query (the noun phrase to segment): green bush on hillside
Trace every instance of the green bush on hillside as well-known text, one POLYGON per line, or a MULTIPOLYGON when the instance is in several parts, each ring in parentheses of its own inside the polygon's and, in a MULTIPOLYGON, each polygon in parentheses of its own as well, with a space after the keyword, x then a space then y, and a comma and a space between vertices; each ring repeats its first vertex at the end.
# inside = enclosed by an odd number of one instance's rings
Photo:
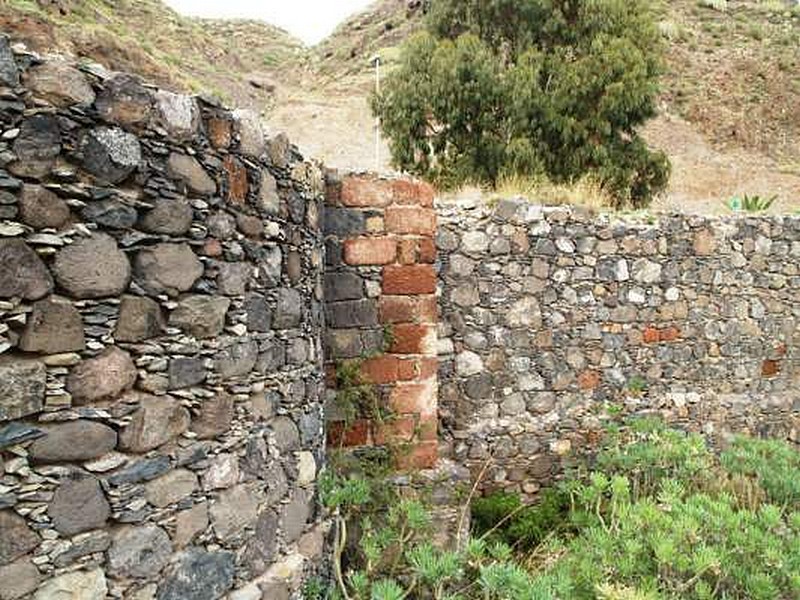
POLYGON ((398 68, 390 73, 382 93, 373 98, 373 108, 390 140, 394 164, 401 168, 449 187, 469 182, 494 186, 501 178, 544 175, 556 183, 575 182, 587 175, 597 177, 620 205, 643 206, 667 185, 670 167, 665 154, 649 150, 636 129, 655 114, 663 42, 648 0, 438 0, 432 4, 427 30, 406 43, 398 68))

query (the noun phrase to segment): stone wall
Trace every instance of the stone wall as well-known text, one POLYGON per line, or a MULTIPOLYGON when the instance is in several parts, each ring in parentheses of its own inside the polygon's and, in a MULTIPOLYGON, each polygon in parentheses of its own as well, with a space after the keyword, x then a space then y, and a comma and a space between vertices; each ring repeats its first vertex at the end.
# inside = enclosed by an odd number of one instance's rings
POLYGON ((267 140, 256 119, 246 114, 227 112, 210 100, 171 94, 145 85, 133 77, 13 51, 0 36, 0 599, 35 598, 199 600, 221 598, 286 598, 321 556, 324 532, 316 502, 315 478, 323 456, 322 284, 323 242, 319 226, 323 189, 320 169, 302 160, 282 136, 267 140))
POLYGON ((327 265, 325 278, 326 348, 332 382, 327 414, 329 443, 335 447, 391 447, 401 467, 430 468, 437 462, 437 438, 436 277, 434 268, 436 216, 433 206, 433 190, 427 185, 404 179, 383 179, 369 175, 350 175, 340 178, 333 172, 329 174, 325 214, 326 257, 327 265), (387 407, 388 419, 370 418, 361 411, 352 418, 347 407, 337 405, 334 370, 353 360, 360 362, 364 381, 374 385, 381 405, 387 407))
POLYGON ((476 475, 487 465, 483 487, 513 489, 532 496, 558 473, 562 458, 596 442, 611 414, 656 414, 687 429, 707 432, 720 441, 732 430, 797 439, 800 405, 800 217, 734 217, 656 216, 652 223, 616 221, 567 208, 545 208, 522 201, 501 201, 495 208, 440 207, 437 243, 440 259, 440 415, 452 457, 476 475))

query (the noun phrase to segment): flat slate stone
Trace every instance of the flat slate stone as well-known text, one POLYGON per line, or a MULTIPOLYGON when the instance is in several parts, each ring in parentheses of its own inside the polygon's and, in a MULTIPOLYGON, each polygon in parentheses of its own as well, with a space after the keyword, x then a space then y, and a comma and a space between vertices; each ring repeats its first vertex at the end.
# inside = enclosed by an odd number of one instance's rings
POLYGON ((13 239, 0 239, 0 298, 9 298, 18 296, 26 300, 37 300, 47 295, 53 290, 54 282, 46 266, 35 252, 23 240, 13 239))
POLYGON ((85 420, 77 420, 48 426, 43 432, 44 436, 36 440, 28 449, 31 460, 36 463, 73 462, 87 461, 99 458, 116 448, 117 434, 112 428, 97 422, 85 420))
POLYGON ((8 357, 0 357, 0 421, 6 421, 20 418, 40 412, 43 407, 46 388, 46 368, 44 364, 36 360, 8 357))
POLYGON ((229 552, 208 552, 204 550, 193 548, 179 555, 176 562, 170 569, 160 584, 158 589, 157 600, 216 600, 221 597, 232 588, 234 582, 235 562, 234 554, 229 552))
POLYGON ((0 428, 0 450, 29 441, 35 440, 47 434, 41 429, 18 422, 12 422, 0 428))
POLYGON ((42 354, 56 354, 74 352, 79 352, 85 349, 85 341, 83 324, 80 313, 71 303, 63 301, 56 301, 52 297, 34 303, 32 313, 29 317, 19 343, 20 348, 27 352, 34 352, 42 354))
POLYGON ((154 479, 169 470, 170 466, 170 460, 168 456, 160 456, 153 458, 139 461, 128 467, 126 467, 108 478, 109 483, 116 486, 128 484, 133 484, 154 479))
POLYGON ((88 238, 83 238, 64 248, 58 253, 53 269, 58 282, 71 296, 82 299, 111 297, 121 294, 128 286, 131 276, 131 267, 126 255, 121 251, 112 237, 101 233, 96 233, 88 238))
POLYGON ((70 536, 83 532, 104 527, 111 513, 109 504, 99 484, 98 480, 91 476, 80 476, 62 480, 48 508, 48 513, 57 531, 64 535, 70 536))
POLYGON ((57 118, 53 114, 40 113, 27 118, 23 122, 20 128, 20 132, 13 145, 13 149, 18 159, 7 167, 13 175, 38 179, 50 173, 61 150, 61 136, 57 118))

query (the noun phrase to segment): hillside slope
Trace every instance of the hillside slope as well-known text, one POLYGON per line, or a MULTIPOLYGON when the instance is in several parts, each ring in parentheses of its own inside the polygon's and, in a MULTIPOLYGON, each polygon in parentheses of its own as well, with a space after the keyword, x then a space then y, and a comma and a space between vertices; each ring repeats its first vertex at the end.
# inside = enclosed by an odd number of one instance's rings
MULTIPOLYGON (((184 18, 156 0, 0 0, 0 28, 40 52, 52 49, 89 57, 116 69, 140 73, 166 87, 215 93, 228 103, 263 111, 272 127, 286 131, 306 154, 317 157, 334 167, 357 169, 388 169, 388 148, 382 140, 376 157, 375 124, 366 100, 375 83, 371 57, 381 55, 385 70, 395 65, 402 41, 423 25, 420 0, 380 0, 339 26, 330 38, 310 49, 280 29, 255 21, 216 21, 184 18)), ((694 210, 720 210, 723 200, 737 193, 779 194, 778 210, 800 209, 800 7, 792 7, 793 0, 657 0, 661 30, 669 46, 661 102, 661 115, 645 129, 649 142, 669 152, 675 169, 670 190, 658 205, 694 210)))

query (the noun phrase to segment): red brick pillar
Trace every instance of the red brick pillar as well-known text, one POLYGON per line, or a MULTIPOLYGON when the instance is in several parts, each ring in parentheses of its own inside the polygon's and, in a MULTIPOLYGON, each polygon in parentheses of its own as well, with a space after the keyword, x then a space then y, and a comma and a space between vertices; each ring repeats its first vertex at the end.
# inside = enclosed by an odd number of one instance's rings
POLYGON ((357 421, 347 428, 337 419, 336 410, 329 411, 329 440, 332 444, 350 446, 391 446, 401 468, 431 468, 437 459, 437 313, 435 261, 436 214, 433 208, 433 189, 426 184, 406 179, 384 179, 369 175, 348 175, 341 179, 329 178, 325 222, 327 261, 325 298, 326 312, 326 355, 331 367, 345 360, 363 360, 362 371, 365 379, 373 383, 393 415, 382 423, 357 421))

